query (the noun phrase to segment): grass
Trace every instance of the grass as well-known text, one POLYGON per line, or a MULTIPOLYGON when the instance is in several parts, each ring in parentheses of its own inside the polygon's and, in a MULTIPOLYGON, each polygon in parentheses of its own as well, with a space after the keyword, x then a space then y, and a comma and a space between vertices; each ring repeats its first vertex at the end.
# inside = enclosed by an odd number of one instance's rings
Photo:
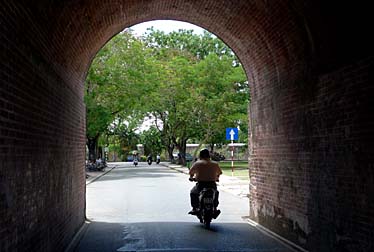
MULTIPOLYGON (((249 172, 248 163, 247 161, 234 161, 234 176, 244 180, 248 180, 249 176, 249 172)), ((231 161, 220 161, 219 164, 222 170, 224 175, 231 176, 232 174, 232 172, 231 161)))

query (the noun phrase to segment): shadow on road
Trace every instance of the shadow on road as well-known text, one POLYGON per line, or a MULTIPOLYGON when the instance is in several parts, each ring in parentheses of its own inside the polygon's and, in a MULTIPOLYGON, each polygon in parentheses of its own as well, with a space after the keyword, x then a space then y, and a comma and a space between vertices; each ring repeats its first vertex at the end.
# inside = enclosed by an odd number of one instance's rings
POLYGON ((74 251, 79 252, 83 252, 88 251, 93 252, 126 251, 124 252, 135 251, 218 251, 256 251, 281 252, 292 251, 277 240, 265 235, 255 228, 245 223, 212 223, 212 229, 207 231, 199 222, 153 222, 131 223, 119 223, 91 222, 87 227, 85 233, 74 251))

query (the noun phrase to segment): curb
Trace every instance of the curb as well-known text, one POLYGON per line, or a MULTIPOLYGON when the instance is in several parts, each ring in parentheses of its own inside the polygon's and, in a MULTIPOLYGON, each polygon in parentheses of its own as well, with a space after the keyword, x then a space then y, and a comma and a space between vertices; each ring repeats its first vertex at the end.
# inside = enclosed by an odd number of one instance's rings
POLYGON ((172 169, 181 173, 183 173, 187 175, 188 175, 190 174, 186 171, 184 171, 182 170, 177 168, 184 168, 182 166, 178 167, 174 167, 165 165, 165 166, 170 168, 171 169, 172 169))
POLYGON ((114 165, 114 166, 107 170, 103 173, 97 176, 91 180, 87 181, 86 182, 86 186, 94 182, 103 176, 111 171, 118 166, 116 165, 114 165))
POLYGON ((291 241, 286 239, 274 232, 265 227, 258 223, 252 220, 248 217, 244 217, 246 218, 243 218, 248 224, 254 227, 262 233, 278 241, 284 245, 288 248, 295 252, 309 252, 309 251, 296 244, 291 241))
POLYGON ((86 219, 79 229, 75 234, 71 241, 67 247, 64 251, 65 252, 74 252, 78 246, 82 238, 87 230, 90 223, 89 220, 86 219))
MULTIPOLYGON (((81 240, 87 230, 90 223, 90 222, 91 221, 86 218, 84 222, 75 234, 71 241, 67 247, 64 251, 65 252, 71 252, 75 251, 81 240)), ((91 180, 87 182, 86 180, 86 186, 94 182, 106 174, 110 172, 115 168, 117 167, 117 165, 113 165, 115 166, 111 167, 107 170, 101 174, 95 177, 91 180)))

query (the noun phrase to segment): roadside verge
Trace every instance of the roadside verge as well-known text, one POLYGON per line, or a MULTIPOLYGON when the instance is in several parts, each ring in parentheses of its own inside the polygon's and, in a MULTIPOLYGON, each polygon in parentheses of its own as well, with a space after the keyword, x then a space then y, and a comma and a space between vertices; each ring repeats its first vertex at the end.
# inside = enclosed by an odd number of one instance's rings
MULTIPOLYGON (((239 197, 248 199, 249 195, 249 182, 250 181, 238 179, 240 178, 225 175, 221 175, 220 177, 220 181, 217 183, 220 189, 221 190, 225 191, 239 197)), ((186 167, 179 165, 168 163, 162 163, 162 165, 169 167, 169 168, 188 175, 190 170, 186 167)))

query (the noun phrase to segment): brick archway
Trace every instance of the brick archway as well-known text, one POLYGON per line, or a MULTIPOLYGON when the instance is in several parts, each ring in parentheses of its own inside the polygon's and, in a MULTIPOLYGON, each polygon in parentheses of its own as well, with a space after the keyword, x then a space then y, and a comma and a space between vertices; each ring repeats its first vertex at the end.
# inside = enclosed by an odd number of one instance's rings
POLYGON ((372 41, 367 36, 371 17, 364 6, 349 6, 328 4, 317 1, 233 1, 217 0, 197 1, 173 0, 129 1, 107 0, 77 1, 67 0, 55 1, 39 0, 32 3, 16 2, 0 3, 1 20, 0 105, 0 133, 1 161, 0 165, 1 233, 0 250, 11 251, 21 248, 32 250, 50 250, 65 247, 84 220, 84 161, 85 129, 83 95, 83 82, 91 61, 99 49, 113 36, 127 26, 154 19, 173 19, 194 23, 216 34, 236 52, 246 70, 251 87, 251 149, 252 186, 250 202, 252 219, 311 251, 368 251, 374 247, 371 240, 373 227, 372 202, 369 192, 373 192, 373 103, 371 97, 374 91, 370 81, 373 59, 372 41), (353 11, 361 14, 355 19, 346 19, 353 11), (53 220, 55 227, 49 225, 53 220))

